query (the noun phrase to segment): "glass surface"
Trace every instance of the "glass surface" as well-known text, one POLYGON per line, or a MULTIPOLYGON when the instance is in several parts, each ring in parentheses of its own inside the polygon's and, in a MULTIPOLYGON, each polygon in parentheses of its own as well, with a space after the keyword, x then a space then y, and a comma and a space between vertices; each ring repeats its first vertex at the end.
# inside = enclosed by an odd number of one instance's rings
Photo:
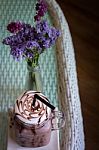
MULTIPOLYGON (((27 84, 28 84, 27 79, 28 74, 27 65, 25 61, 16 62, 12 57, 10 54, 10 50, 9 46, 3 45, 2 42, 3 38, 8 37, 6 36, 10 35, 8 31, 6 29, 7 24, 12 21, 17 21, 19 20, 24 22, 33 25, 34 23, 33 17, 35 13, 35 6, 36 0, 0 0, 0 149, 4 150, 6 149, 7 131, 7 111, 9 106, 13 105, 18 96, 25 90, 26 90, 27 84)), ((58 96, 57 91, 58 87, 57 76, 57 69, 55 51, 55 46, 53 46, 53 47, 44 52, 40 57, 39 61, 43 83, 43 92, 50 100, 53 105, 58 106, 58 96)), ((48 21, 51 25, 52 24, 51 19, 48 13, 47 13, 45 17, 48 21)))

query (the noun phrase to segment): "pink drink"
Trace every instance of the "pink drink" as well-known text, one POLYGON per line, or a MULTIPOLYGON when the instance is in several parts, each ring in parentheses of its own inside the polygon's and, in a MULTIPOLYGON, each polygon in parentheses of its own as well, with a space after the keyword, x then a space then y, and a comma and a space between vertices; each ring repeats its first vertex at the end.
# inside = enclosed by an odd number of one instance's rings
POLYGON ((20 121, 17 117, 15 120, 15 129, 16 141, 20 146, 27 147, 37 147, 44 146, 48 144, 50 140, 51 130, 51 122, 50 120, 44 121, 45 122, 40 125, 30 126, 28 125, 30 124, 23 125, 22 121, 21 123, 20 121))
MULTIPOLYGON (((61 111, 51 110, 50 107, 49 101, 42 93, 34 91, 27 91, 21 95, 17 100, 14 106, 9 109, 9 119, 11 135, 10 135, 20 146, 27 147, 39 147, 47 145, 50 141, 51 133, 52 130, 54 130, 62 128, 65 124, 65 120, 64 115, 61 111), (44 103, 41 102, 42 100, 41 100, 36 97, 37 98, 35 102, 34 98, 34 96, 38 95, 39 98, 43 99, 43 101, 44 103), (48 103, 47 104, 47 105, 44 104, 48 103), (34 101, 35 103, 33 103, 34 101), (34 104, 34 106, 32 105, 34 104)), ((54 109, 56 108, 53 105, 54 109)))
POLYGON ((25 92, 22 96, 20 96, 16 102, 14 112, 14 122, 15 132, 16 142, 20 145, 26 147, 37 147, 44 146, 48 144, 50 140, 52 124, 51 126, 51 109, 48 107, 43 103, 38 100, 37 99, 34 108, 32 105, 35 92, 36 93, 40 96, 47 101, 49 100, 42 94, 38 92, 31 91, 27 91, 29 92, 25 92))

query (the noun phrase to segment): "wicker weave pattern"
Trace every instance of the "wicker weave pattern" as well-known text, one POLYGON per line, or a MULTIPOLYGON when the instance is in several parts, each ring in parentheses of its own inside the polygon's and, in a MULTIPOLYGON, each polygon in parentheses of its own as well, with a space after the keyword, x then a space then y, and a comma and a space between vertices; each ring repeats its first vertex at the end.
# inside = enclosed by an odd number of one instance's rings
MULTIPOLYGON (((49 14, 51 15, 47 14, 47 19, 49 19, 49 23, 52 23, 58 27, 62 30, 62 38, 58 40, 55 47, 52 48, 45 52, 40 59, 41 74, 43 79, 44 93, 57 107, 60 102, 60 107, 64 110, 66 118, 66 125, 64 129, 61 134, 61 141, 61 150, 84 150, 84 143, 83 126, 82 119, 80 102, 79 97, 77 84, 77 80, 75 64, 74 53, 72 42, 67 23, 61 10, 57 3, 53 0, 47 0, 49 7, 49 14), (55 16, 54 19, 50 16, 55 16)), ((6 148, 6 139, 7 135, 4 134, 7 129, 7 124, 5 124, 7 117, 6 112, 9 106, 13 104, 18 95, 24 90, 27 89, 28 74, 27 67, 25 62, 16 63, 9 54, 9 48, 0 43, 0 65, 1 69, 0 74, 0 118, 1 116, 0 123, 0 149, 5 150, 6 148)), ((18 1, 12 0, 0 0, 0 38, 1 40, 9 34, 6 32, 6 26, 10 21, 19 20, 33 24, 33 16, 35 12, 33 10, 36 0, 16 0, 18 1)))
POLYGON ((61 40, 58 41, 56 45, 57 47, 56 51, 57 55, 57 61, 59 68, 58 66, 59 91, 60 103, 62 108, 65 112, 66 120, 66 125, 61 135, 61 147, 60 145, 61 150, 84 150, 84 139, 83 126, 81 110, 79 95, 78 88, 77 80, 76 67, 75 61, 74 50, 71 37, 69 30, 68 25, 64 16, 59 6, 54 0, 49 0, 51 1, 48 1, 50 6, 49 7, 50 12, 52 16, 54 16, 53 22, 55 23, 56 27, 62 28, 61 29, 62 33, 62 37, 61 40))
MULTIPOLYGON (((17 97, 26 89, 27 89, 28 83, 28 75, 27 66, 25 61, 23 61, 16 63, 10 55, 10 51, 9 47, 4 45, 1 42, 0 45, 0 93, 0 149, 5 150, 6 150, 7 131, 6 133, 7 127, 7 117, 6 112, 10 106, 14 103, 17 97)), ((19 20, 32 24, 33 24, 33 18, 35 11, 34 7, 35 7, 36 0, 16 0, 0 0, 0 41, 2 41, 2 39, 8 35, 8 32, 6 31, 6 27, 9 22, 19 20)), ((58 105, 57 86, 57 73, 55 51, 55 47, 52 47, 42 55, 40 59, 40 63, 41 73, 43 81, 43 87, 44 93, 52 102, 56 107, 58 105)), ((47 13, 46 18, 48 18, 49 23, 51 23, 51 22, 49 14, 48 15, 47 13)))

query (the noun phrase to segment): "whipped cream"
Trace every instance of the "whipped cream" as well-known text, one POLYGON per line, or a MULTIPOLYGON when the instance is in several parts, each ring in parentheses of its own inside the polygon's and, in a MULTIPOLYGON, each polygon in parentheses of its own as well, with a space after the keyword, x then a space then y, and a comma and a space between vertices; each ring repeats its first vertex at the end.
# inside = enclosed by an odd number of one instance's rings
POLYGON ((15 106, 15 115, 22 121, 29 124, 39 124, 43 122, 45 120, 49 118, 51 113, 51 109, 39 100, 37 98, 35 104, 34 108, 32 105, 34 99, 34 95, 37 94, 41 97, 48 102, 50 101, 42 94, 42 93, 34 91, 27 91, 23 93, 17 100, 15 106))

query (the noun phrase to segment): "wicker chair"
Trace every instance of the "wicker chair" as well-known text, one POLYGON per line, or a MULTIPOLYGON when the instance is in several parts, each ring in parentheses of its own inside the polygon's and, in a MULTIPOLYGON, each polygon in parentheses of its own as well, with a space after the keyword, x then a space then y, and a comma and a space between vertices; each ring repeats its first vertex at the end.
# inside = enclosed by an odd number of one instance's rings
MULTIPOLYGON (((60 134, 60 150, 84 150, 84 138, 83 125, 79 95, 77 79, 76 70, 74 51, 73 45, 67 22, 59 6, 55 0, 47 0, 49 12, 46 16, 50 23, 52 23, 58 28, 62 31, 62 36, 56 41, 56 46, 52 48, 48 51, 44 53, 40 59, 41 75, 42 75, 44 90, 44 94, 50 98, 53 104, 59 107, 64 111, 66 118, 66 124, 64 128, 60 134), (53 66, 53 71, 52 69, 53 66)), ((0 43, 0 65, 1 69, 0 76, 0 149, 5 150, 7 141, 7 112, 8 108, 13 104, 16 98, 22 91, 26 89, 27 81, 27 76, 28 72, 26 68, 26 63, 24 62, 16 63, 9 54, 9 48, 0 43)), ((32 9, 34 4, 36 0, 16 0, 18 1, 12 0, 0 0, 0 28, 1 32, 0 35, 1 39, 7 36, 6 27, 9 21, 16 20, 21 20, 27 22, 32 23, 33 17, 33 13, 34 13, 32 9)))

